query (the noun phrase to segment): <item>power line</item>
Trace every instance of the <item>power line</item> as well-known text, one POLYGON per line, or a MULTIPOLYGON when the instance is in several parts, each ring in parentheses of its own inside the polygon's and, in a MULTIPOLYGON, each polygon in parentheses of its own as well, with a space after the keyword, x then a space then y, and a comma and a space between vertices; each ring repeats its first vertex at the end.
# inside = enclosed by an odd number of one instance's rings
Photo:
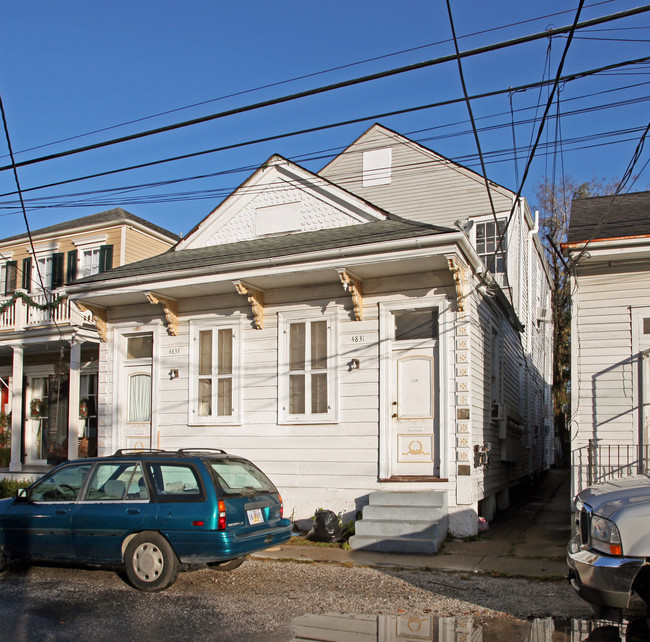
MULTIPOLYGON (((121 173, 210 154, 316 132, 390 117, 464 102, 464 98, 455 98, 448 100, 387 112, 365 116, 283 133, 217 147, 114 169, 27 188, 22 191, 34 191, 121 173)), ((646 57, 615 63, 594 69, 574 73, 560 78, 559 82, 568 82, 601 73, 605 71, 650 61, 650 55, 646 57)), ((549 84, 550 81, 540 81, 532 83, 469 96, 471 100, 493 97, 513 91, 523 91, 549 84)), ((0 198, 12 195, 16 192, 0 193, 0 198)))
MULTIPOLYGON (((204 105, 278 86, 361 65, 436 46, 450 42, 450 38, 439 41, 417 46, 353 62, 275 82, 187 105, 102 128, 18 151, 16 155, 96 134, 152 119, 204 105)), ((562 15, 568 13, 572 13, 572 9, 544 15, 466 34, 458 39, 463 39, 498 31, 520 25, 562 15)), ((616 0, 606 0, 588 5, 590 8, 613 2, 616 0)), ((627 29, 638 29, 637 27, 627 29)))
MULTIPOLYGON (((456 60, 457 56, 452 54, 359 77, 267 100, 148 130, 48 155, 19 162, 16 166, 21 167, 69 156, 180 129, 182 128, 297 100, 402 74, 431 67, 456 60)), ((464 58, 523 44, 588 27, 641 14, 650 11, 650 4, 639 7, 592 19, 580 23, 548 30, 460 52, 457 57, 464 58)), ((11 165, 0 167, 0 171, 11 169, 11 165)))

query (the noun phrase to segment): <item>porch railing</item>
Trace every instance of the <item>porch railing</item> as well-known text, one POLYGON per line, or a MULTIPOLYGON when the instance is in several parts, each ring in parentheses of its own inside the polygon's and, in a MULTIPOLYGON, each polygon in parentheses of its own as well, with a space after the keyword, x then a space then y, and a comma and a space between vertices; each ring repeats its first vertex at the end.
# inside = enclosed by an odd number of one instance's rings
POLYGON ((588 445, 573 451, 573 462, 578 490, 596 483, 638 474, 650 471, 650 446, 646 445, 622 444, 597 444, 595 440, 590 440, 588 445))
MULTIPOLYGON (((92 313, 82 313, 67 299, 60 300, 55 306, 45 308, 39 307, 55 301, 57 297, 55 293, 46 292, 38 294, 28 294, 29 301, 19 297, 15 298, 11 304, 0 312, 0 330, 22 330, 26 328, 42 325, 71 323, 76 324, 81 324, 85 322, 92 322, 92 313)), ((9 301, 11 297, 0 297, 0 305, 9 301)))

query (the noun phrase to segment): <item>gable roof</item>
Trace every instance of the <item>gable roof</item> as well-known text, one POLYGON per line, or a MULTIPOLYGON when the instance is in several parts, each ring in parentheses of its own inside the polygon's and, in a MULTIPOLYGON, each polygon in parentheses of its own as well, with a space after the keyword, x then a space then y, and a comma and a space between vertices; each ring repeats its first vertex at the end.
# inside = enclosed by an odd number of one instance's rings
POLYGON ((171 249, 164 253, 151 258, 129 264, 75 281, 74 286, 97 282, 108 282, 130 277, 179 272, 208 267, 213 274, 229 270, 233 264, 285 257, 295 257, 297 262, 301 256, 321 251, 357 246, 372 245, 376 243, 456 232, 455 229, 407 221, 393 217, 386 220, 357 225, 263 238, 232 243, 178 250, 171 249))
POLYGON ((266 189, 274 190, 273 180, 278 179, 286 181, 287 185, 296 190, 311 191, 322 199, 340 207, 344 204, 345 211, 352 221, 359 223, 385 219, 387 213, 382 209, 327 179, 318 175, 275 153, 247 178, 196 225, 188 233, 177 245, 178 251, 205 244, 213 244, 210 238, 230 217, 239 213, 251 202, 266 189))
POLYGON ((571 207, 570 224, 566 243, 576 243, 610 239, 650 236, 650 191, 623 194, 573 199, 571 207))
MULTIPOLYGON (((114 225, 122 223, 136 223, 157 233, 175 242, 181 239, 178 235, 118 207, 98 213, 30 231, 33 238, 67 232, 76 232, 89 227, 96 228, 105 225, 114 225)), ((0 243, 14 242, 29 238, 25 232, 18 235, 0 239, 0 243)))

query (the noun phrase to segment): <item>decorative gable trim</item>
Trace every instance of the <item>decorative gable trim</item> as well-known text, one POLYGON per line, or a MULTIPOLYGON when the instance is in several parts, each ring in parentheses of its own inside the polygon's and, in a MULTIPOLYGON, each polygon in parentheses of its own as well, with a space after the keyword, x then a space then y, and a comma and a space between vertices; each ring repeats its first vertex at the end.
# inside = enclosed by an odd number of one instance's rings
POLYGON ((323 178, 304 169, 279 156, 275 156, 270 159, 202 221, 176 246, 176 250, 197 248, 244 240, 250 240, 273 233, 258 228, 257 212, 269 208, 280 208, 288 206, 297 208, 291 217, 294 221, 284 229, 278 224, 277 233, 301 232, 383 220, 387 217, 384 211, 323 178))

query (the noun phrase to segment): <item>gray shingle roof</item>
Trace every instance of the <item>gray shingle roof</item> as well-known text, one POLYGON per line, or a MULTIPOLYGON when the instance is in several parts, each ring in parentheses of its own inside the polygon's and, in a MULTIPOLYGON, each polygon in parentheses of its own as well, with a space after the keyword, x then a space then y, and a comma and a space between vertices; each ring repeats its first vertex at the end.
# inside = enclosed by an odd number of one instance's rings
MULTIPOLYGON (((109 210, 76 219, 62 222, 48 227, 32 230, 31 233, 33 238, 45 235, 56 233, 70 232, 83 227, 90 226, 114 224, 122 222, 136 222, 152 230, 169 237, 172 240, 178 241, 181 237, 165 229, 120 208, 115 208, 109 210)), ((17 241, 27 238, 27 232, 21 234, 1 239, 0 242, 8 242, 17 241)))
POLYGON ((574 199, 571 208, 570 224, 567 239, 567 243, 584 242, 593 240, 645 236, 650 236, 650 191, 622 194, 613 197, 608 196, 574 199))
POLYGON ((297 256, 313 252, 404 239, 448 233, 458 231, 453 229, 392 218, 394 219, 322 230, 277 236, 206 247, 180 250, 170 250, 158 256, 122 266, 106 272, 84 278, 74 283, 107 282, 121 278, 182 271, 205 267, 210 267, 215 272, 219 272, 222 265, 225 271, 231 264, 277 257, 297 256))

